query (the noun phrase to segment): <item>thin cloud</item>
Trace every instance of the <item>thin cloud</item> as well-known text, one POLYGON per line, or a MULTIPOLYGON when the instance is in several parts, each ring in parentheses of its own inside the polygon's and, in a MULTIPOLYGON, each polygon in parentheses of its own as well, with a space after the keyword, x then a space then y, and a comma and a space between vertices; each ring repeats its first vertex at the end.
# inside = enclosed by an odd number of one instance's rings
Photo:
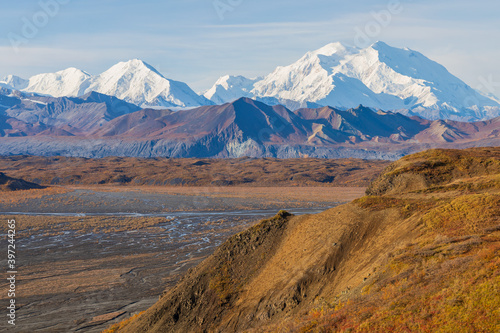
MULTIPOLYGON (((147 10, 138 3, 130 0, 116 1, 90 0, 86 2, 72 2, 34 39, 18 53, 14 53, 5 34, 0 35, 0 50, 2 57, 0 64, 0 77, 9 74, 16 74, 26 77, 43 72, 58 70, 72 66, 94 73, 99 73, 118 61, 140 58, 159 68, 164 75, 186 82, 198 91, 208 88, 219 76, 227 74, 241 74, 249 76, 265 75, 279 65, 287 65, 299 59, 305 52, 319 48, 328 43, 338 41, 353 45, 357 29, 365 29, 367 24, 375 20, 373 13, 387 9, 389 1, 376 3, 366 0, 343 2, 316 0, 306 4, 295 0, 265 2, 261 0, 245 1, 221 22, 210 2, 194 0, 157 4, 158 11, 147 10), (119 5, 117 18, 107 16, 106 9, 119 5), (132 23, 123 18, 122 14, 135 17, 132 23), (89 27, 88 21, 96 23, 89 27)), ((497 60, 500 49, 497 41, 500 28, 497 16, 500 3, 481 0, 475 2, 443 0, 438 1, 424 0, 410 2, 402 0, 403 13, 392 16, 390 24, 371 40, 381 40, 398 47, 410 47, 443 64, 453 73, 473 86, 479 76, 491 73, 500 79, 500 67, 497 60)), ((11 24, 23 13, 32 13, 20 4, 11 1, 1 13, 17 13, 13 20, 0 22, 0 31, 8 31, 19 28, 11 24)))

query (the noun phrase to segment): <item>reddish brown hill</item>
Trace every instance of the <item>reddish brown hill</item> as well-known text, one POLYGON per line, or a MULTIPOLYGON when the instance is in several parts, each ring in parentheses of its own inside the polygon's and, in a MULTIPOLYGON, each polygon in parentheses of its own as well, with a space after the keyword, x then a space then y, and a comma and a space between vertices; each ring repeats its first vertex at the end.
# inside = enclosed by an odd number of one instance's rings
POLYGON ((166 110, 159 110, 145 109, 133 113, 126 117, 119 117, 112 120, 94 132, 93 135, 100 137, 118 136, 123 135, 133 137, 145 137, 165 127, 167 125, 162 120, 162 118, 173 113, 172 111, 166 110))

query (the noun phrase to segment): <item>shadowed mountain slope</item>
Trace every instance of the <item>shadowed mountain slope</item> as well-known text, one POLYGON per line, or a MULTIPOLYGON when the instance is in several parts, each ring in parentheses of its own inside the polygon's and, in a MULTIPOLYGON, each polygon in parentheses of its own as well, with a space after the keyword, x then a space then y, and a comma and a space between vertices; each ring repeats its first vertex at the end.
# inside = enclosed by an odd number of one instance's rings
POLYGON ((0 115, 9 118, 4 121, 9 124, 8 131, 4 131, 4 136, 30 136, 37 135, 56 136, 81 135, 93 131, 114 118, 140 110, 138 107, 113 97, 93 92, 80 97, 65 97, 57 98, 17 92, 4 89, 0 89, 0 96, 9 101, 2 111, 0 107, 0 115))
POLYGON ((39 184, 28 182, 22 179, 20 179, 12 178, 6 175, 2 172, 0 172, 0 192, 5 191, 15 191, 22 190, 37 189, 41 189, 45 187, 39 185, 39 184))

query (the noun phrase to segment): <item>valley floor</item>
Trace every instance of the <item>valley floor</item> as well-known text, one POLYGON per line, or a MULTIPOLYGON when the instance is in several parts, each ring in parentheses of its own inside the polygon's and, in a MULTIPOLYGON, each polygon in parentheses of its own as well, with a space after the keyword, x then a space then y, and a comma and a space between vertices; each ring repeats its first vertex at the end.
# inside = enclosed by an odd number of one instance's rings
MULTIPOLYGON (((365 189, 361 187, 286 187, 282 188, 260 187, 132 187, 95 186, 61 187, 1 193, 0 211, 4 219, 16 218, 17 223, 18 271, 19 292, 17 301, 19 305, 17 327, 19 332, 32 332, 38 330, 57 332, 81 331, 98 332, 115 322, 146 309, 156 302, 165 289, 173 286, 188 269, 197 265, 230 236, 251 226, 260 220, 275 215, 279 209, 288 209, 296 214, 315 213, 361 196, 365 189)), ((2 224, 1 234, 6 234, 6 225, 2 224)), ((0 295, 0 301, 5 302, 6 295, 0 295)), ((0 288, 5 289, 6 283, 2 282, 0 288)))

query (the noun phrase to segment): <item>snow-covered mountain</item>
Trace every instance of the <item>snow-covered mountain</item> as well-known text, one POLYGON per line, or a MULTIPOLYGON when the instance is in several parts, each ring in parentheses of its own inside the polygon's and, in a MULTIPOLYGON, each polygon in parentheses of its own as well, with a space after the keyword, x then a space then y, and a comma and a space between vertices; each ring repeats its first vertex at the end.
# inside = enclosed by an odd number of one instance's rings
POLYGON ((75 68, 70 68, 54 73, 39 74, 29 78, 27 87, 23 89, 17 89, 22 91, 55 97, 77 97, 85 94, 88 87, 89 87, 92 76, 87 73, 75 68))
POLYGON ((151 66, 140 60, 135 59, 127 62, 122 62, 115 65, 94 79, 92 83, 86 91, 95 91, 104 94, 114 96, 143 107, 159 106, 174 107, 194 107, 204 105, 211 104, 208 100, 197 94, 185 83, 168 79, 151 66))
POLYGON ((20 90, 24 89, 28 86, 29 82, 30 81, 26 80, 14 75, 8 75, 7 77, 3 78, 0 82, 0 87, 7 88, 7 89, 20 90))
POLYGON ((36 75, 26 80, 13 76, 9 76, 0 82, 0 86, 22 91, 57 97, 80 97, 92 91, 116 97, 137 105, 144 107, 194 107, 213 103, 204 97, 197 94, 185 83, 167 79, 154 68, 141 60, 134 59, 126 62, 120 62, 99 75, 94 76, 75 68, 70 68, 54 73, 49 73, 36 75))
POLYGON ((212 88, 203 93, 203 96, 217 104, 221 104, 233 101, 238 99, 242 97, 251 97, 255 96, 250 92, 254 87, 255 83, 263 78, 249 79, 242 76, 233 76, 227 75, 218 79, 212 88))
POLYGON ((251 80, 240 78, 241 85, 234 81, 229 86, 223 76, 204 96, 217 103, 233 101, 236 97, 234 93, 240 90, 246 92, 240 96, 258 98, 274 98, 281 101, 293 101, 297 104, 313 103, 347 109, 361 104, 374 108, 386 110, 395 110, 432 119, 447 118, 459 120, 475 120, 495 117, 500 115, 500 106, 498 102, 478 92, 450 73, 441 65, 429 59, 420 53, 406 48, 402 49, 392 47, 382 42, 378 42, 364 49, 348 47, 338 43, 329 44, 313 52, 309 52, 296 62, 288 66, 276 68, 273 72, 249 86, 251 80))
POLYGON ((116 97, 142 107, 186 108, 231 102, 242 97, 251 98, 271 105, 282 104, 291 109, 307 107, 330 106, 342 109, 352 108, 361 104, 368 107, 390 111, 397 111, 406 115, 416 115, 430 119, 449 119, 467 121, 488 119, 500 116, 500 103, 498 99, 476 91, 451 73, 443 66, 429 59, 420 53, 406 48, 402 49, 392 47, 382 42, 378 42, 362 50, 337 43, 329 44, 315 51, 309 52, 293 64, 283 67, 278 67, 271 73, 261 78, 249 79, 242 76, 223 76, 201 96, 195 93, 187 84, 168 79, 147 63, 137 59, 118 63, 96 77, 73 67, 54 73, 35 75, 27 80, 11 75, 0 81, 0 87, 55 97, 80 97, 92 91, 116 97))

